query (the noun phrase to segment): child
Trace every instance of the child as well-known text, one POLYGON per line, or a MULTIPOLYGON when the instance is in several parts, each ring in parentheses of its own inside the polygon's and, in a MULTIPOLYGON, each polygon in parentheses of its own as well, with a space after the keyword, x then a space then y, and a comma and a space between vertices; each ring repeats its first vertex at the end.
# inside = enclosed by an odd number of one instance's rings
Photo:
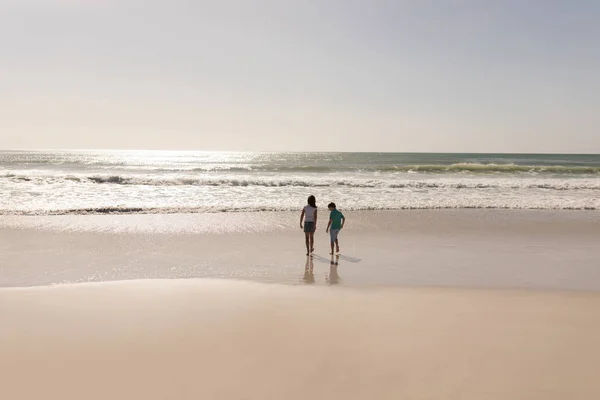
POLYGON ((316 229, 317 219, 317 212, 316 199, 312 195, 308 197, 308 205, 303 208, 300 219, 300 227, 304 229, 305 235, 305 240, 307 251, 307 256, 314 251, 314 233, 316 229), (302 223, 304 218, 304 224, 302 223))
POLYGON ((326 232, 330 232, 331 244, 331 253, 329 254, 334 254, 334 244, 336 245, 338 254, 340 251, 338 237, 339 231, 344 227, 345 221, 345 217, 341 212, 336 209, 336 205, 333 202, 328 205, 328 209, 330 210, 330 217, 326 232))

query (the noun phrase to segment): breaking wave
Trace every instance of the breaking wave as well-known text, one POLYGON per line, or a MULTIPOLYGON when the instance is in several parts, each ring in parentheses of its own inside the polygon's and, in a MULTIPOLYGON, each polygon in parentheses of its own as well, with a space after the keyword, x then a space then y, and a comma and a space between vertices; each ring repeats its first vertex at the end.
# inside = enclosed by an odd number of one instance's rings
POLYGON ((415 172, 443 173, 447 172, 454 173, 466 172, 477 173, 537 173, 560 174, 600 174, 600 167, 574 166, 533 166, 510 164, 488 164, 467 163, 453 164, 448 166, 444 165, 426 165, 404 166, 397 167, 398 171, 415 172))
POLYGON ((340 179, 329 178, 309 179, 300 179, 276 177, 270 178, 248 177, 226 178, 163 177, 153 177, 117 175, 71 176, 24 176, 12 174, 1 176, 16 183, 53 184, 68 182, 76 184, 121 185, 156 186, 196 186, 219 187, 317 187, 379 188, 400 189, 538 189, 566 191, 570 190, 600 190, 600 179, 537 179, 533 178, 521 179, 488 179, 484 180, 456 179, 425 180, 363 179, 356 178, 340 179))
POLYGON ((293 173, 293 172, 316 173, 354 172, 377 172, 434 173, 438 174, 449 173, 460 173, 499 174, 503 173, 556 174, 583 175, 588 174, 600 174, 600 167, 592 166, 533 165, 500 164, 458 163, 449 165, 436 164, 422 165, 417 164, 413 165, 345 165, 341 164, 323 165, 294 165, 290 166, 280 165, 257 165, 240 167, 236 166, 218 166, 206 165, 201 167, 181 168, 159 168, 153 170, 159 172, 272 172, 293 173))

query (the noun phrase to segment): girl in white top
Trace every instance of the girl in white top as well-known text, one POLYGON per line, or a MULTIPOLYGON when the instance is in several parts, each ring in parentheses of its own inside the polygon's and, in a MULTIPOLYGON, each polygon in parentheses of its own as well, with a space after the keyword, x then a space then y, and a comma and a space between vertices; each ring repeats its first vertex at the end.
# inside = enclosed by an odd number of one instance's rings
POLYGON ((316 199, 312 195, 308 197, 308 204, 303 209, 300 218, 300 227, 304 230, 305 234, 305 240, 307 251, 307 256, 314 251, 314 233, 316 229, 317 219, 317 212, 316 199))

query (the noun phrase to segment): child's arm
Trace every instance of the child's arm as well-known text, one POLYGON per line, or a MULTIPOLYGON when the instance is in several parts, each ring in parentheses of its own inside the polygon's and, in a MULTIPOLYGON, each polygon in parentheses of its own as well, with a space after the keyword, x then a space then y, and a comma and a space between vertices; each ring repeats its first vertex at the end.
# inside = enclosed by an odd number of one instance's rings
POLYGON ((342 223, 340 229, 343 229, 344 228, 345 220, 346 220, 344 215, 342 215, 342 223))
POLYGON ((317 214, 318 210, 315 210, 314 213, 314 227, 316 231, 317 224, 318 212, 317 214))
POLYGON ((332 220, 330 218, 326 229, 326 233, 328 233, 331 225, 332 224, 332 220))
POLYGON ((303 208, 300 218, 300 227, 302 230, 303 226, 303 219, 305 214, 305 210, 303 208))

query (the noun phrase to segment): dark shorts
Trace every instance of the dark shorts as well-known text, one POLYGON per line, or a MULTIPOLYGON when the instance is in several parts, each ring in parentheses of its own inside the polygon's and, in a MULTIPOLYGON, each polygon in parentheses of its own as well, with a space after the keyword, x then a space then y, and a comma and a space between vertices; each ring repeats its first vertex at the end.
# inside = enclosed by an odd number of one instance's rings
POLYGON ((304 225, 304 232, 307 233, 314 233, 315 229, 315 223, 313 222, 305 222, 304 225))

